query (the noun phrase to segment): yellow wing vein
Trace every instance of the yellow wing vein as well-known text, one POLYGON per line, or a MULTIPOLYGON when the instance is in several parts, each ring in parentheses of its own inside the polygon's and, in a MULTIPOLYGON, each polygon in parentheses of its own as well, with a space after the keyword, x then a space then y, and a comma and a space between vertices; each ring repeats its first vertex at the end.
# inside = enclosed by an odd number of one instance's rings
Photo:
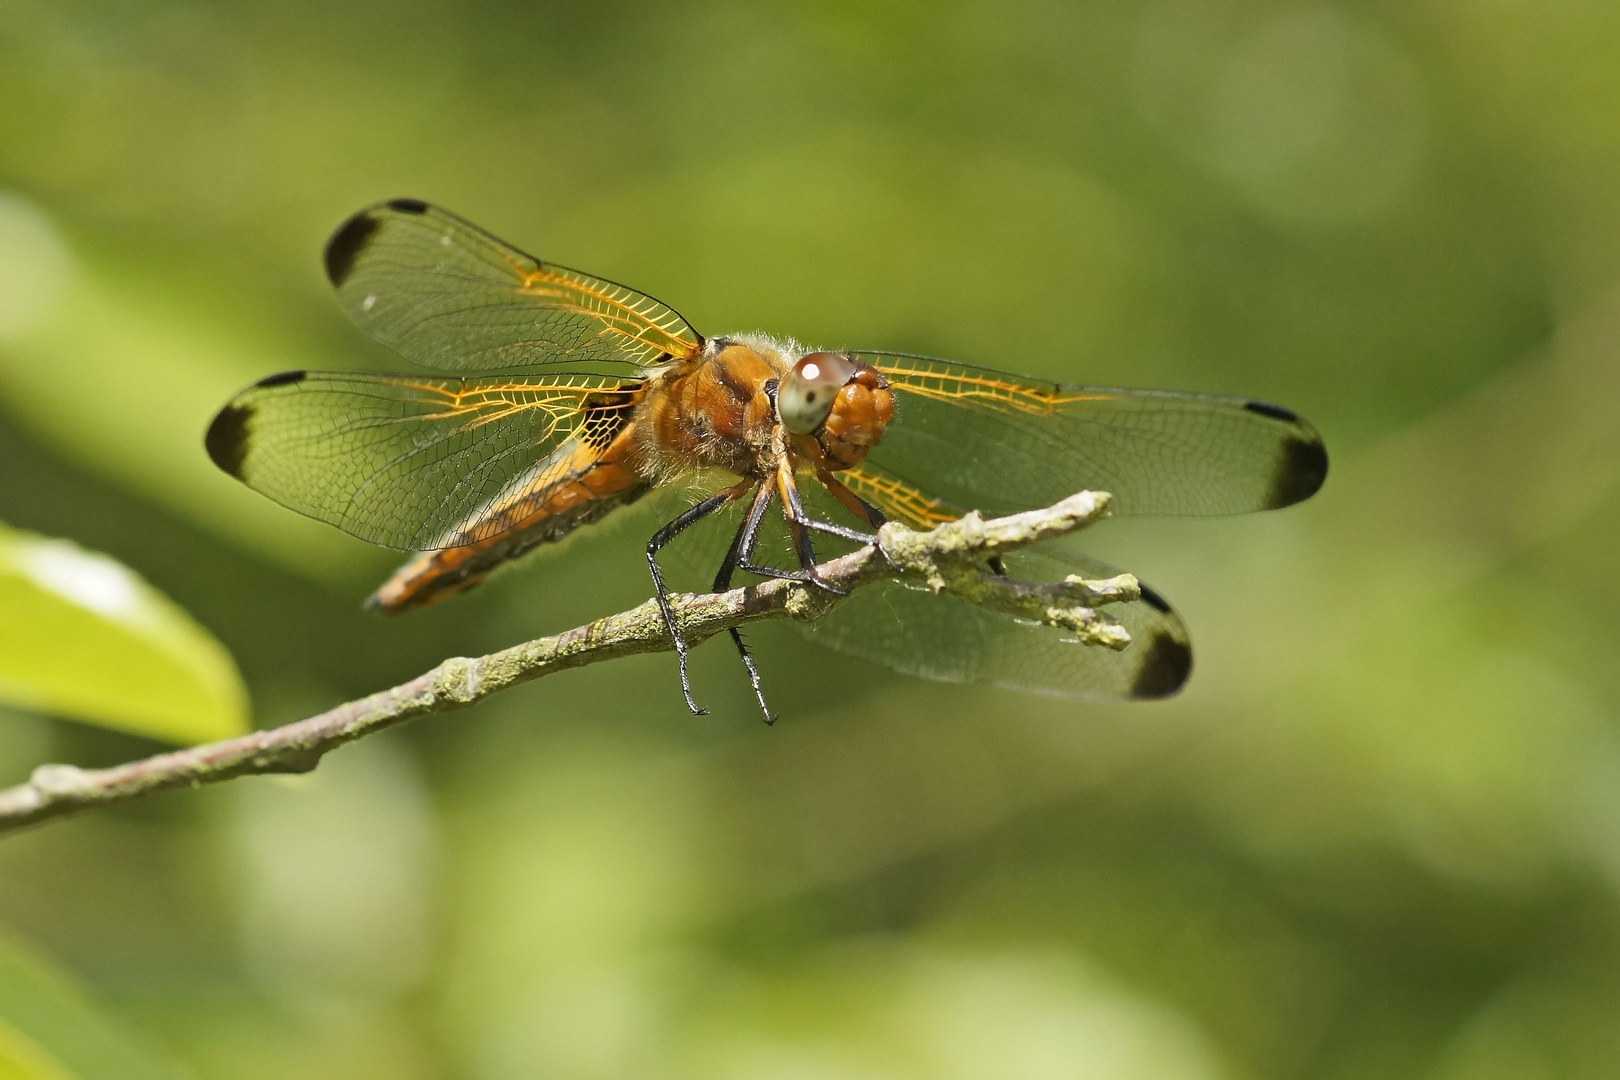
POLYGON ((915 487, 886 474, 872 471, 862 465, 838 473, 838 478, 857 494, 880 508, 888 516, 914 528, 926 530, 960 517, 960 512, 942 500, 928 496, 915 487))
POLYGON ((522 276, 519 292, 551 302, 559 310, 592 318, 602 323, 605 332, 623 337, 657 353, 667 353, 680 359, 690 359, 697 353, 697 345, 679 334, 685 322, 661 302, 624 287, 605 283, 602 288, 563 273, 539 269, 526 272, 514 266, 522 276), (662 320, 647 313, 655 306, 666 310, 662 320), (628 297, 639 297, 648 310, 642 310, 628 297))
MULTIPOLYGON (((431 396, 401 400, 423 408, 423 412, 407 418, 401 418, 403 422, 440 421, 469 418, 464 430, 475 430, 525 412, 544 412, 550 420, 536 439, 541 442, 547 441, 571 418, 577 418, 576 431, 583 430, 586 414, 584 407, 591 396, 616 388, 616 382, 586 378, 540 387, 518 383, 492 386, 458 387, 401 381, 395 385, 431 396)), ((626 398, 593 402, 594 411, 605 412, 635 408, 636 399, 626 398)))
POLYGON ((989 375, 970 374, 943 368, 916 368, 890 363, 874 365, 891 383, 920 396, 947 402, 971 401, 1004 411, 1014 411, 1038 415, 1050 415, 1069 405, 1090 401, 1114 400, 1118 395, 1102 392, 1067 388, 1056 384, 1029 384, 989 375))

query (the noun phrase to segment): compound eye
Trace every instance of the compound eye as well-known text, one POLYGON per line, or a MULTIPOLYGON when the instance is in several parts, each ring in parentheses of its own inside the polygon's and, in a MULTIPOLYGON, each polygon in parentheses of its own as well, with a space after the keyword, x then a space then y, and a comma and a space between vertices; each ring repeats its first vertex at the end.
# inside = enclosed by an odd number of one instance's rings
POLYGON ((816 431, 827 419, 839 390, 855 376, 857 368, 849 359, 839 354, 824 352, 806 354, 782 382, 778 392, 778 411, 784 426, 793 433, 806 434, 816 431))

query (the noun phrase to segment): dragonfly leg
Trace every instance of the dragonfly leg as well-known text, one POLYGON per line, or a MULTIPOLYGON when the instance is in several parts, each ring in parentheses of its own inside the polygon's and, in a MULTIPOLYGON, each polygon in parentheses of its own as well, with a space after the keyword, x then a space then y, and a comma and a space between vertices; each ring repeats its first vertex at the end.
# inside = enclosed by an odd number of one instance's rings
POLYGON ((800 557, 802 568, 796 571, 787 571, 753 562, 752 557, 758 534, 759 523, 778 485, 765 484, 750 514, 754 526, 746 544, 739 546, 733 569, 739 569, 762 577, 799 582, 818 586, 841 595, 840 591, 829 586, 814 573, 815 559, 813 548, 809 548, 807 556, 808 539, 796 525, 790 510, 786 513, 800 557))
POLYGON ((657 531, 647 544, 647 558, 655 586, 656 599, 677 651, 681 686, 686 703, 694 715, 707 715, 707 710, 696 705, 691 692, 688 671, 688 646, 678 626, 663 577, 657 561, 657 552, 682 531, 718 510, 741 495, 745 489, 742 484, 719 493, 688 509, 657 531))
MULTIPOLYGON (((865 545, 877 545, 877 536, 875 532, 864 532, 829 522, 821 521, 807 515, 799 519, 790 516, 790 520, 804 528, 821 532, 847 539, 865 545)), ((804 513, 802 503, 797 512, 804 513)))
POLYGON ((817 477, 820 482, 837 500, 858 517, 866 522, 875 530, 880 529, 888 519, 877 507, 863 499, 835 477, 831 472, 818 468, 817 477))
MULTIPOLYGON (((770 485, 760 484, 747 517, 735 536, 713 584, 713 591, 718 593, 730 588, 732 577, 737 569, 745 568, 757 544, 760 526, 773 494, 770 485)), ((743 639, 739 628, 731 628, 729 633, 744 663, 766 723, 773 724, 775 719, 771 713, 762 689, 758 668, 743 639)))
MULTIPOLYGON (((784 511, 794 538, 802 569, 795 571, 786 571, 773 567, 757 564, 752 561, 752 543, 747 550, 739 553, 735 568, 764 577, 798 582, 818 587, 835 595, 846 595, 847 591, 828 584, 815 572, 816 556, 808 536, 796 520, 792 511, 784 499, 784 511)), ((772 493, 775 489, 768 484, 763 490, 772 493)), ((761 506, 768 504, 769 496, 762 496, 764 501, 761 506)), ((780 476, 776 488, 781 487, 780 476)), ((793 498, 798 499, 795 489, 793 498)), ((801 503, 800 512, 802 517, 803 511, 801 503)))
MULTIPOLYGON (((791 471, 785 467, 778 471, 778 485, 782 490, 788 521, 802 528, 814 530, 843 538, 857 543, 877 546, 877 537, 875 533, 863 532, 833 523, 818 520, 806 513, 791 471)), ((882 521, 882 515, 874 507, 870 507, 837 481, 832 482, 840 488, 882 521)), ((822 478, 822 483, 838 498, 838 492, 822 478)), ((867 517, 862 511, 859 516, 867 517)))
POLYGON ((788 523, 801 565, 801 571, 806 581, 826 591, 839 596, 848 595, 848 591, 831 585, 820 578, 816 568, 818 560, 810 533, 803 523, 788 515, 788 523))
MULTIPOLYGON (((754 563, 752 559, 753 543, 738 552, 735 568, 769 578, 795 581, 815 586, 838 596, 847 595, 847 591, 825 582, 816 571, 817 558, 808 529, 822 531, 859 543, 876 545, 876 534, 865 533, 832 523, 817 520, 807 513, 800 498, 790 470, 785 464, 778 473, 775 489, 783 492, 784 514, 790 528, 801 565, 798 571, 788 571, 754 563)), ((867 504, 852 492, 838 484, 861 509, 857 512, 864 518, 868 510, 879 526, 885 520, 881 512, 867 504)), ((768 487, 762 489, 756 511, 761 515, 773 489, 768 487)))
POLYGON ((778 471, 777 485, 783 496, 784 512, 789 524, 800 559, 803 579, 835 595, 847 595, 847 591, 831 585, 822 580, 816 571, 817 559, 809 531, 813 529, 865 544, 876 544, 876 535, 866 534, 831 523, 817 521, 806 512, 796 486, 790 466, 785 463, 778 471))

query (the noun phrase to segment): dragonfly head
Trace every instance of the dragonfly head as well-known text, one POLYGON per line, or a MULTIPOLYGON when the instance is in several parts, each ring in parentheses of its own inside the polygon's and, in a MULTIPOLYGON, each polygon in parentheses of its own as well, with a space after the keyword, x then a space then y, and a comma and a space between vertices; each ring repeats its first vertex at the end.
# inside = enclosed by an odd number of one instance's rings
POLYGON ((778 414, 785 428, 794 434, 813 438, 832 469, 846 468, 858 463, 879 440, 894 411, 893 395, 883 374, 840 353, 812 352, 801 358, 780 384, 777 397, 778 414))
POLYGON ((781 383, 777 399, 779 415, 785 427, 796 434, 813 434, 828 419, 838 395, 855 376, 856 367, 848 358, 832 352, 812 352, 801 358, 781 383))

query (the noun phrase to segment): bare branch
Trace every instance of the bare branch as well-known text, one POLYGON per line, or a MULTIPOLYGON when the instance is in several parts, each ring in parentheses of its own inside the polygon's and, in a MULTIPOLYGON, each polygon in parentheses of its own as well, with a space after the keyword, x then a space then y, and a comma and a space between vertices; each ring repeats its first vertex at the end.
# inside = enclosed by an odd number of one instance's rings
MULTIPOLYGON (((38 767, 28 782, 0 792, 0 834, 98 805, 102 806, 176 788, 217 782, 248 774, 295 773, 313 770, 325 753, 345 743, 428 714, 459 709, 505 689, 558 671, 634 654, 672 650, 672 643, 654 600, 571 630, 477 658, 452 658, 409 682, 284 726, 95 771, 56 763, 38 767)), ((923 533, 890 522, 880 531, 879 548, 868 546, 820 565, 819 574, 828 583, 849 591, 888 578, 907 577, 980 606, 1074 631, 1084 643, 1119 649, 1130 643, 1126 630, 1096 607, 1138 598, 1138 586, 1131 574, 1096 582, 1072 578, 1052 584, 1015 581, 988 571, 986 559, 1080 529, 1107 515, 1108 494, 1082 492, 1047 508, 985 521, 977 512, 923 533)), ((694 644, 745 622, 769 618, 814 619, 829 610, 840 598, 797 582, 772 580, 720 594, 679 595, 673 599, 686 639, 694 644)))

